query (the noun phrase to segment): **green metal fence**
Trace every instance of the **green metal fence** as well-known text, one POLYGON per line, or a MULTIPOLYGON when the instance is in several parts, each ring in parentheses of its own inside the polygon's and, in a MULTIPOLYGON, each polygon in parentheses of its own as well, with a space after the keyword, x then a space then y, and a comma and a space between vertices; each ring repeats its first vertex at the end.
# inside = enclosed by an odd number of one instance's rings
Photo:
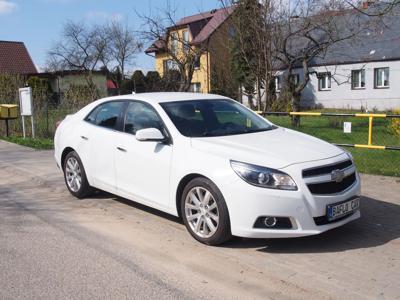
POLYGON ((397 123, 393 120, 400 120, 400 115, 390 114, 369 114, 347 113, 332 113, 310 112, 293 113, 267 112, 261 114, 277 125, 300 131, 314 136, 329 142, 345 148, 352 153, 359 171, 364 173, 393 176, 400 176, 400 136, 395 127, 397 123), (291 118, 295 115, 301 116, 300 128, 291 126, 291 118), (351 128, 350 132, 345 132, 344 127, 345 123, 352 124, 346 128, 351 128))

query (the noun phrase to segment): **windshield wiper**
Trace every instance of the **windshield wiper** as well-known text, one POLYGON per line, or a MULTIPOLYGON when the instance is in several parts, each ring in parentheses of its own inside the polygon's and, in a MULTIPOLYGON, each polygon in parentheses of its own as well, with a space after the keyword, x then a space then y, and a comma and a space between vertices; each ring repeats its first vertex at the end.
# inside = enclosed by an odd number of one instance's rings
POLYGON ((199 135, 198 137, 213 137, 222 136, 237 135, 251 133, 255 133, 259 132, 268 131, 276 128, 278 127, 272 126, 268 128, 255 129, 249 130, 234 131, 228 132, 223 132, 221 131, 219 132, 215 130, 213 131, 206 131, 199 135))
POLYGON ((245 133, 253 133, 267 131, 274 129, 271 127, 267 128, 256 129, 250 130, 246 130, 245 133))

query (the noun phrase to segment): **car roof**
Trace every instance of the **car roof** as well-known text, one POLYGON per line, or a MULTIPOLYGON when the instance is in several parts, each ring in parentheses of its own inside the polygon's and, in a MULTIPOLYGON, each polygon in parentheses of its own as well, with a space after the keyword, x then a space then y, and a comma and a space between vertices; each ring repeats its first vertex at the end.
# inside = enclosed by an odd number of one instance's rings
POLYGON ((144 93, 130 94, 111 97, 105 98, 100 100, 101 102, 105 101, 116 100, 122 100, 120 99, 129 100, 139 100, 151 103, 153 104, 166 102, 185 101, 195 100, 226 99, 230 99, 221 95, 211 94, 194 93, 184 92, 155 92, 153 93, 144 93))

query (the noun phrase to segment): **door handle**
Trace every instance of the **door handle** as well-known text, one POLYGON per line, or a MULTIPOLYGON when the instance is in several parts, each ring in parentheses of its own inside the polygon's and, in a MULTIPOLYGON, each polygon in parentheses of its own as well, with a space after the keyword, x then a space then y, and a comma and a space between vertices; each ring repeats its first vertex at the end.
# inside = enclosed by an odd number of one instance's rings
POLYGON ((127 152, 127 150, 123 148, 119 147, 117 147, 118 150, 122 152, 127 152))
POLYGON ((85 140, 89 140, 89 138, 85 136, 81 136, 82 139, 85 140))

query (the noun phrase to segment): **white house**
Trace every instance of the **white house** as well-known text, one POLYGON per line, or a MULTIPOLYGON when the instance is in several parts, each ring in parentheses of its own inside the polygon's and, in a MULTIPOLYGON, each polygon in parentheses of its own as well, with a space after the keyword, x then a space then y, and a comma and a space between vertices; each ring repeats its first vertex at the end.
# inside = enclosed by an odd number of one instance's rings
MULTIPOLYGON (((312 73, 309 83, 302 92, 301 103, 302 107, 315 107, 322 106, 326 108, 349 109, 349 108, 358 109, 363 108, 371 111, 375 109, 383 111, 400 108, 400 8, 396 7, 393 12, 375 21, 373 28, 367 29, 355 39, 345 40, 334 45, 322 56, 314 58, 309 65, 312 73)), ((278 95, 281 88, 283 72, 279 70, 275 81, 275 85, 278 95)), ((303 79, 302 68, 298 68, 293 71, 295 81, 303 79)), ((340 23, 341 16, 337 16, 336 22, 340 23)))
MULTIPOLYGON (((313 72, 310 81, 302 93, 301 104, 304 107, 316 107, 321 105, 325 108, 350 109, 358 109, 363 108, 371 111, 375 109, 383 111, 400 108, 400 58, 397 60, 385 60, 369 62, 332 65, 317 66, 310 68, 313 72)), ((303 75, 300 69, 294 71, 301 81, 303 75)), ((276 85, 277 91, 281 88, 276 85)))

